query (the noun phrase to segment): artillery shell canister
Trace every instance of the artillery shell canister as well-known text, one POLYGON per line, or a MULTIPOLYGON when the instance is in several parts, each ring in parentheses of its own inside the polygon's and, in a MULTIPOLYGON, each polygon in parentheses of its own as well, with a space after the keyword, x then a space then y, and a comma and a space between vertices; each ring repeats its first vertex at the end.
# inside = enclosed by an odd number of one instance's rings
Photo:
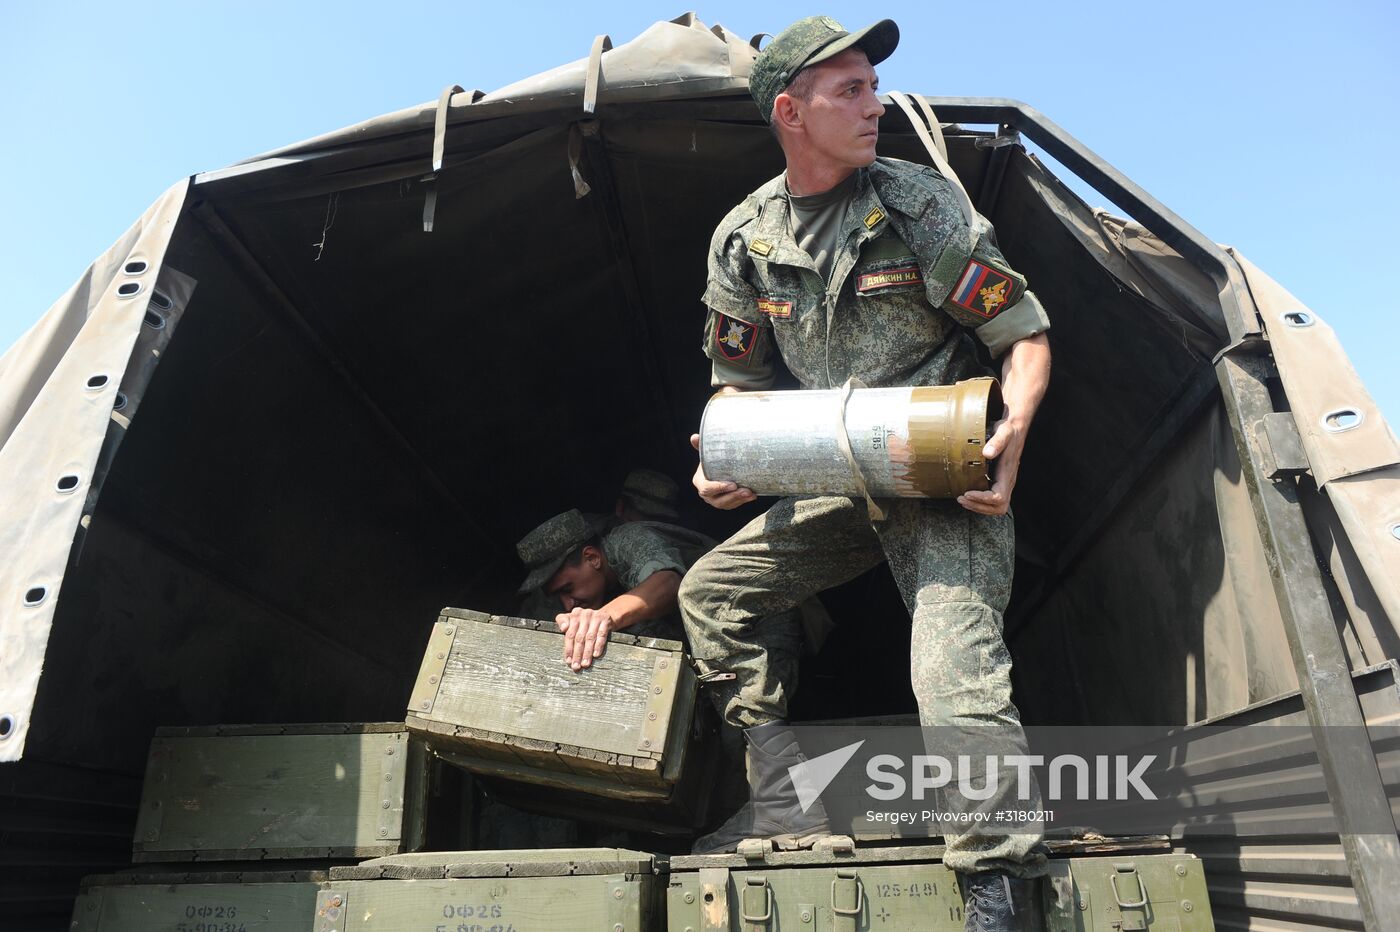
POLYGON ((837 437, 844 426, 851 452, 872 497, 953 498, 969 490, 988 490, 990 482, 982 451, 992 425, 1001 416, 1002 402, 998 381, 981 377, 949 386, 851 389, 842 412, 845 390, 758 392, 715 395, 702 415, 700 455, 706 477, 718 481, 733 481, 761 495, 824 494, 857 496, 859 492, 850 462, 837 437))

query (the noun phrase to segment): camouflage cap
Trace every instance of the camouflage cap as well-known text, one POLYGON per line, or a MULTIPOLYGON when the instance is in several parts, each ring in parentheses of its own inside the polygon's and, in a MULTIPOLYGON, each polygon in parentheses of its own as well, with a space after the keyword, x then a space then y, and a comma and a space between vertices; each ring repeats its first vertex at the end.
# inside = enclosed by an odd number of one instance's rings
POLYGON ((571 509, 545 521, 529 533, 517 543, 517 553, 530 572, 517 591, 524 593, 539 589, 558 571, 570 553, 599 535, 599 527, 587 520, 579 510, 571 509))
POLYGON ((657 471, 643 468, 634 470, 627 475, 620 493, 644 516, 674 519, 680 517, 676 507, 678 500, 678 484, 668 476, 657 471))
POLYGON ((899 27, 891 20, 885 19, 854 33, 849 33, 836 20, 826 16, 816 16, 803 19, 787 27, 765 47, 754 62, 750 78, 750 91, 765 121, 771 122, 774 103, 777 97, 792 81, 802 69, 830 58, 852 47, 861 47, 872 65, 885 60, 894 51, 899 39, 899 27))

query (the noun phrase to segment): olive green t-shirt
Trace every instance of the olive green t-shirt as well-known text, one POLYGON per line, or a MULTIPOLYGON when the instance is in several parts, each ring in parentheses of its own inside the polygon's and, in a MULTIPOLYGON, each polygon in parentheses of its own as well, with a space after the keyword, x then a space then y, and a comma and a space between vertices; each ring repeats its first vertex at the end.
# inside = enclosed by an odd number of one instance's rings
POLYGON ((854 171, 847 179, 826 192, 803 196, 788 193, 789 220, 794 238, 800 247, 811 256, 824 282, 830 285, 832 267, 840 242, 844 219, 855 191, 856 177, 854 171))

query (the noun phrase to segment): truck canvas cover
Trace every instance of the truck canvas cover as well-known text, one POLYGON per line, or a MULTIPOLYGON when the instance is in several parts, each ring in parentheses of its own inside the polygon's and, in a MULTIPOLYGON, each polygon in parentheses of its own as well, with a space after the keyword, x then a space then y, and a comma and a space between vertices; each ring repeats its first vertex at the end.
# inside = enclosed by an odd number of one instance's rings
MULTIPOLYGON (((438 99, 176 183, 0 359, 0 758, 8 792, 21 800, 58 785, 75 800, 137 783, 155 727, 228 723, 382 721, 400 716, 438 610, 448 604, 510 615, 521 571, 512 544, 539 521, 568 507, 608 509, 624 474, 642 464, 685 480, 696 464, 688 441, 711 388, 701 347, 706 246, 730 206, 781 169, 781 155, 746 92, 754 44, 687 14, 617 46, 600 36, 589 56, 491 93, 450 88, 438 99)), ((1293 629, 1340 633, 1339 663, 1356 671, 1400 656, 1400 446, 1325 322, 1236 250, 1217 247, 1030 107, 1008 100, 928 97, 953 169, 1051 315, 1055 374, 1033 429, 1016 494, 1018 567, 1005 635, 1016 662, 1017 701, 1028 723, 1194 723, 1302 688, 1289 640, 1293 629), (1028 139, 1096 186, 1133 220, 1088 205, 1022 144, 1028 139)), ((838 631, 803 671, 805 711, 814 716, 909 710, 896 670, 907 665, 907 618, 888 578, 875 574, 825 597, 838 631)), ((929 162, 911 111, 890 105, 882 122, 881 155, 929 162)), ((720 539, 753 515, 696 511, 691 523, 720 539)), ((134 822, 135 797, 103 810, 115 825, 134 822)))

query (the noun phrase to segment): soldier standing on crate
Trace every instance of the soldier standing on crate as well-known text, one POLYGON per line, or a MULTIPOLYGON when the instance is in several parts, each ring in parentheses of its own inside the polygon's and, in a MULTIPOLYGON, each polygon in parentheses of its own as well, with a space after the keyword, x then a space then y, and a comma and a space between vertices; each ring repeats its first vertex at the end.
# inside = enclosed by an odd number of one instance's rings
MULTIPOLYGON (((799 806, 787 768, 803 758, 786 720, 786 692, 778 680, 757 637, 762 621, 887 559, 912 617, 912 680, 923 726, 979 735, 979 753, 992 742, 1001 753, 1025 753, 1025 738, 1010 693, 1010 659, 1001 636, 1001 613, 1009 599, 1014 537, 1008 509, 1027 429, 1048 384, 1050 363, 1045 312, 997 249, 989 223, 963 206, 953 182, 931 168, 875 156, 881 106, 873 66, 893 53, 899 32, 890 19, 851 34, 829 17, 811 17, 784 29, 756 58, 750 82, 752 95, 783 149, 787 171, 755 191, 725 217, 714 234, 709 259, 705 347, 720 391, 763 389, 772 385, 774 349, 805 388, 834 388, 853 378, 872 386, 948 384, 982 374, 972 337, 1001 359, 1006 413, 983 451, 996 468, 991 491, 966 493, 955 501, 902 499, 886 503, 888 517, 873 528, 864 503, 839 497, 785 498, 696 563, 678 595, 692 650, 701 666, 738 674, 724 705, 726 719, 747 731, 751 802, 719 830, 696 843, 696 852, 731 850, 742 838, 789 836, 800 843, 831 831, 819 802, 804 813, 799 806)), ((960 874, 969 929, 1017 928, 1027 915, 1030 879, 1045 872, 1038 823, 1012 836, 977 822, 946 832, 945 864, 960 874)), ((693 484, 708 504, 729 509, 754 500, 750 490, 707 479, 698 468, 693 484)), ((1003 784, 988 802, 946 800, 952 809, 1039 809, 1038 798, 1012 803, 1014 788, 1003 784)))

